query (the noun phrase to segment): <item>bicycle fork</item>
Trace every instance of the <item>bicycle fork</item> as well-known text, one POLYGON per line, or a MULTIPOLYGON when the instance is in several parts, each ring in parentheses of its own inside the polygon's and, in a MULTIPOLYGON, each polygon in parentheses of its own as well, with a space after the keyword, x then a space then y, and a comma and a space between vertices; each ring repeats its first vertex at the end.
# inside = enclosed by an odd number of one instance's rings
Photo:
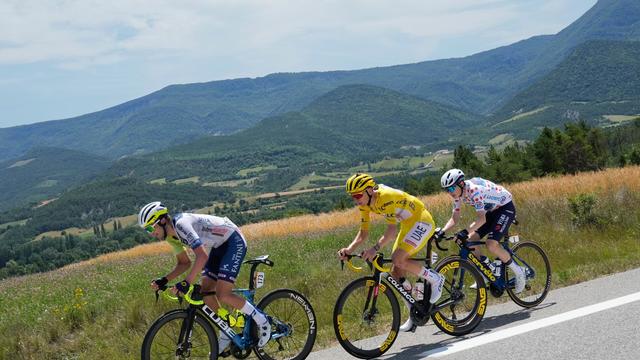
POLYGON ((176 350, 176 356, 180 358, 186 358, 190 357, 191 345, 191 339, 193 327, 195 320, 196 313, 196 309, 189 306, 188 315, 183 323, 181 327, 176 350))

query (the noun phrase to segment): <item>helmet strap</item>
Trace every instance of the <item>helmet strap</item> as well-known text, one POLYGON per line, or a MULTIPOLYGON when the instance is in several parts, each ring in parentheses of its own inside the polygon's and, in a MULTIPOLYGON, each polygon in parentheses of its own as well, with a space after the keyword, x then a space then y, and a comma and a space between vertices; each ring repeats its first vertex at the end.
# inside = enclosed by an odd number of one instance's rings
POLYGON ((168 236, 168 232, 166 228, 168 224, 169 220, 167 216, 165 214, 164 218, 164 222, 163 224, 162 219, 159 223, 163 230, 164 234, 163 239, 166 239, 168 236))
POLYGON ((370 206, 372 199, 372 195, 368 193, 368 192, 366 189, 365 191, 367 194, 369 199, 367 205, 368 206, 370 206))

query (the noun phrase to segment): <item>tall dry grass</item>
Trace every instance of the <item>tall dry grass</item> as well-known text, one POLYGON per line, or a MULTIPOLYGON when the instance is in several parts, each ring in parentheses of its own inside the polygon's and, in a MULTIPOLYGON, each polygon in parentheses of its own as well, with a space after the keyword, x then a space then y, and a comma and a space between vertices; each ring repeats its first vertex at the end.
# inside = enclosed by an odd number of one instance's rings
MULTIPOLYGON (((582 193, 597 193, 609 192, 613 189, 627 189, 633 191, 640 191, 640 166, 622 168, 610 169, 605 171, 581 173, 576 175, 569 175, 540 178, 514 184, 507 184, 506 187, 511 191, 518 206, 525 204, 529 207, 540 207, 540 211, 546 213, 556 211, 547 205, 551 199, 559 205, 566 202, 566 198, 582 193)), ((359 222, 359 214, 356 208, 315 215, 306 215, 245 225, 240 229, 249 241, 258 241, 262 239, 272 239, 316 235, 354 227, 359 222)), ((113 261, 119 258, 134 258, 138 256, 151 255, 170 252, 170 247, 163 243, 153 243, 139 246, 131 249, 108 254, 69 266, 84 266, 93 264, 97 262, 113 261)), ((444 193, 440 194, 421 197, 427 209, 436 214, 447 214, 451 206, 451 200, 449 196, 444 193)), ((379 223, 383 221, 381 217, 374 217, 373 221, 379 223)))

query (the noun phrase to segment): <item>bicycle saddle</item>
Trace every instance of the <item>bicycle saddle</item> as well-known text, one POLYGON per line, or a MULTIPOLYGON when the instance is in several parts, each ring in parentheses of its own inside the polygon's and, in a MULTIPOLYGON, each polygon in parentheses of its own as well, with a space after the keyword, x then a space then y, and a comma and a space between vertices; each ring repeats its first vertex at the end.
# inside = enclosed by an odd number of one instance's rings
POLYGON ((268 259, 269 255, 262 255, 251 260, 247 260, 242 263, 247 264, 257 264, 262 263, 268 266, 272 267, 274 264, 274 262, 268 259))

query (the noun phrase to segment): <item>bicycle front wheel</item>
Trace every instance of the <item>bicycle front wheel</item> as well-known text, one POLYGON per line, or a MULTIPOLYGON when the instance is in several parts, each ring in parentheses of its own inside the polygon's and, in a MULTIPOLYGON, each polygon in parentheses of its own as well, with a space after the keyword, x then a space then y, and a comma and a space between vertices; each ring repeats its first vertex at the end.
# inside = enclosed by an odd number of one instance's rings
POLYGON ((267 294, 256 306, 273 318, 272 331, 272 339, 262 348, 255 348, 255 352, 259 358, 264 360, 285 359, 301 360, 306 358, 313 348, 317 333, 317 324, 314 311, 309 301, 301 294, 295 291, 287 289, 280 289, 267 294))
POLYGON ((348 285, 338 297, 334 310, 333 319, 335 334, 341 346, 350 354, 359 358, 369 359, 380 356, 386 352, 396 340, 400 323, 400 310, 398 301, 393 293, 392 288, 384 283, 379 285, 372 277, 364 277, 355 280, 348 285))
POLYGON ((166 314, 161 317, 154 322, 148 331, 143 341, 141 355, 142 360, 175 359, 179 358, 200 359, 208 359, 212 360, 217 358, 218 350, 218 345, 215 333, 210 323, 203 317, 196 313, 191 329, 186 329, 185 322, 189 316, 189 312, 185 310, 183 311, 173 311, 166 314), (181 334, 186 334, 187 338, 180 339, 181 334))
POLYGON ((438 263, 435 270, 445 276, 445 281, 441 298, 433 305, 436 311, 432 313, 431 317, 438 328, 447 334, 457 336, 468 334, 480 323, 485 313, 487 305, 487 293, 483 277, 473 265, 457 256, 450 256, 438 263))
POLYGON ((515 279, 511 270, 507 267, 506 273, 508 281, 507 292, 513 301, 520 306, 527 308, 533 307, 541 303, 545 298, 550 290, 551 282, 551 268, 549 260, 543 249, 538 245, 532 242, 520 242, 513 247, 513 260, 524 270, 526 281, 525 289, 520 293, 514 293, 514 287, 515 279))

